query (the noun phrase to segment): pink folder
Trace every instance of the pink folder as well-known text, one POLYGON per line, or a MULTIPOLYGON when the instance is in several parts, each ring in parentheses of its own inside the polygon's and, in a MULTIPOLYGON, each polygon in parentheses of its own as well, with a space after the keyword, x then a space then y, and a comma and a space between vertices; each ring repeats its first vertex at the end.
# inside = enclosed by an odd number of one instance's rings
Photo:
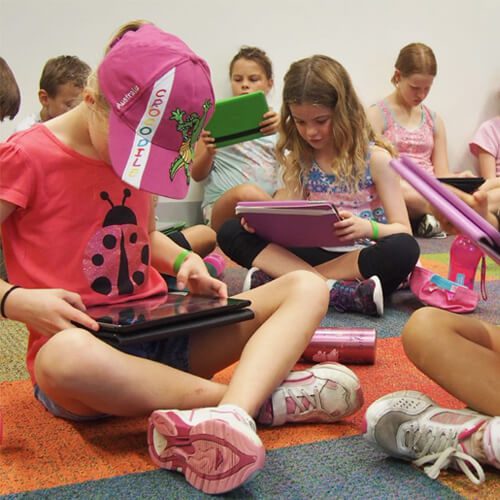
POLYGON ((452 223, 459 233, 466 235, 478 244, 489 255, 500 264, 500 232, 478 214, 454 193, 441 184, 438 179, 432 177, 405 155, 401 155, 400 159, 394 159, 390 163, 393 168, 441 213, 452 223))
POLYGON ((236 207, 236 214, 242 216, 249 225, 255 229, 257 235, 268 241, 287 247, 345 247, 346 242, 339 241, 335 234, 333 224, 341 219, 336 208, 332 202, 320 201, 269 201, 267 202, 239 202, 236 207))

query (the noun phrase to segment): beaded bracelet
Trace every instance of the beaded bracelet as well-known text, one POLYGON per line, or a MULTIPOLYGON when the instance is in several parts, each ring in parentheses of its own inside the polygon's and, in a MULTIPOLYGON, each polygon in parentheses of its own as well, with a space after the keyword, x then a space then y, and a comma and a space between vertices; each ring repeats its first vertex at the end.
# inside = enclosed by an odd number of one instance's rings
POLYGON ((177 256, 174 261, 173 268, 175 275, 179 272, 180 268, 191 252, 191 250, 183 249, 177 256))
POLYGON ((370 220, 370 221, 372 228, 372 239, 376 241, 379 237, 379 227, 378 222, 374 220, 370 220))
POLYGON ((7 319, 7 317, 5 313, 5 306, 6 300, 12 291, 16 289, 21 287, 17 285, 14 285, 9 289, 5 292, 0 302, 0 316, 6 319, 7 319))

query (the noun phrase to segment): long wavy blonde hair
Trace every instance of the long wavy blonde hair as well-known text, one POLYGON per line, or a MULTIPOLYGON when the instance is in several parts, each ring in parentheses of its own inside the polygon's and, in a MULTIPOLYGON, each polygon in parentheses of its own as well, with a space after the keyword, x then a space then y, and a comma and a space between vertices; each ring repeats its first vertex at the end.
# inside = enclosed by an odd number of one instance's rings
POLYGON ((299 134, 290 110, 290 104, 309 104, 325 106, 333 111, 332 131, 335 154, 331 167, 340 182, 353 191, 357 191, 360 182, 364 175, 366 159, 370 141, 383 147, 393 154, 394 150, 388 143, 375 135, 368 121, 363 107, 355 91, 348 73, 340 63, 330 57, 322 55, 315 55, 293 63, 284 77, 283 100, 281 111, 280 133, 277 148, 277 157, 284 169, 284 182, 290 193, 303 198, 304 194, 303 180, 311 167, 313 156, 313 149, 299 134))

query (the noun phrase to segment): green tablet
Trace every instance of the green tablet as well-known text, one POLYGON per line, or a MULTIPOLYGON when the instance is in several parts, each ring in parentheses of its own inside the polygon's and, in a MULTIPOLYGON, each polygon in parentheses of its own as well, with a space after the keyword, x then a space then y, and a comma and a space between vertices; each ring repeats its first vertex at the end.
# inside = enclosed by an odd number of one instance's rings
POLYGON ((253 93, 237 96, 222 100, 216 101, 214 114, 205 129, 209 131, 215 139, 216 147, 222 147, 262 137, 259 127, 264 115, 269 109, 264 93, 261 91, 253 93))

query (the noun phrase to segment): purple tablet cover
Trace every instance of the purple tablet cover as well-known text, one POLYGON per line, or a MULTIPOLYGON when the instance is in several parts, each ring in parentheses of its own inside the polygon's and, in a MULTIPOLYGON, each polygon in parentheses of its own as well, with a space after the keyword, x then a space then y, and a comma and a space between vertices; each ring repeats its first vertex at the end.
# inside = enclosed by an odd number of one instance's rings
POLYGON ((314 201, 274 201, 264 202, 239 202, 236 207, 236 214, 242 216, 249 225, 255 229, 257 235, 268 241, 287 247, 345 247, 349 242, 341 241, 335 236, 333 224, 340 220, 337 210, 332 202, 314 201))
POLYGON ((404 154, 399 159, 395 159, 390 162, 391 166, 444 216, 448 219, 459 232, 469 237, 476 242, 496 261, 500 263, 500 232, 485 220, 454 193, 443 185, 438 179, 431 176, 404 154))

